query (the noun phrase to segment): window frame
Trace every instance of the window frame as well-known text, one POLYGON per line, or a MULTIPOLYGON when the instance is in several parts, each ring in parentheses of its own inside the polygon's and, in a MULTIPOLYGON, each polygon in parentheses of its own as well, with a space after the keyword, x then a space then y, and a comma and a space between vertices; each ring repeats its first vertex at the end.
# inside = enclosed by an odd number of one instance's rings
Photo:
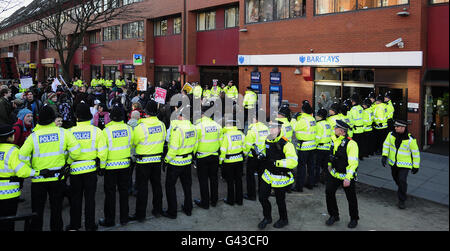
POLYGON ((144 36, 144 21, 142 20, 139 21, 131 22, 130 23, 122 24, 122 28, 121 26, 122 32, 122 38, 123 40, 130 39, 134 39, 143 38, 144 36), (134 25, 135 25, 136 30, 134 33, 137 35, 135 36, 134 37, 130 31, 131 29, 129 28, 133 26, 134 25), (127 30, 125 33, 125 29, 127 29, 127 30), (132 35, 133 36, 128 36, 128 35, 132 35))
POLYGON ((428 3, 430 6, 434 6, 443 5, 449 4, 449 1, 448 0, 445 2, 437 3, 433 3, 434 0, 429 0, 428 3))
POLYGON ((196 30, 197 32, 208 31, 216 30, 217 28, 217 21, 216 23, 217 18, 217 14, 216 10, 213 10, 209 11, 197 12, 197 19, 196 30), (214 13, 214 27, 212 28, 208 28, 210 27, 208 24, 208 15, 212 15, 210 14, 214 13), (204 29, 200 29, 199 26, 200 22, 199 21, 199 16, 203 14, 205 15, 204 22, 204 29))
POLYGON ((112 26, 106 27, 102 29, 102 41, 104 42, 108 42, 112 41, 121 40, 121 25, 116 25, 112 26), (110 34, 111 39, 105 39, 105 30, 107 30, 111 33, 110 34), (118 31, 118 35, 115 36, 117 37, 113 37, 113 29, 117 29, 115 30, 118 31))
POLYGON ((177 18, 173 18, 173 35, 177 35, 182 33, 182 21, 183 23, 182 17, 175 17, 177 18), (176 25, 176 20, 179 20, 179 32, 177 32, 176 25))
POLYGON ((240 25, 240 13, 239 6, 233 6, 225 9, 224 14, 224 28, 226 29, 239 27, 240 25), (231 10, 231 9, 235 9, 235 22, 234 26, 228 26, 227 12, 231 10))
MULTIPOLYGON (((347 13, 357 12, 361 11, 374 10, 384 9, 391 8, 396 8, 404 6, 409 6, 411 0, 407 0, 407 3, 403 4, 394 5, 388 6, 383 6, 383 0, 379 0, 381 3, 381 7, 368 8, 364 9, 365 8, 359 9, 358 6, 358 1, 360 0, 354 0, 355 2, 356 9, 352 10, 345 11, 339 12, 332 12, 320 14, 317 14, 317 4, 318 0, 314 0, 314 7, 313 5, 314 12, 314 16, 320 16, 333 15, 347 13)), ((332 0, 335 1, 337 0, 332 0)))
POLYGON ((160 19, 154 22, 154 31, 153 33, 154 37, 158 37, 167 36, 168 34, 168 20, 167 18, 165 19, 160 19), (164 21, 166 24, 166 29, 164 35, 162 32, 162 28, 161 30, 162 25, 161 25, 164 21))
POLYGON ((306 6, 307 0, 301 0, 302 2, 301 1, 302 11, 301 9, 302 14, 299 16, 294 16, 292 15, 293 11, 293 6, 291 9, 291 0, 287 0, 289 4, 288 9, 289 18, 278 19, 277 6, 276 1, 278 0, 270 0, 272 4, 272 16, 271 20, 263 21, 261 21, 261 0, 256 0, 258 5, 258 21, 254 22, 248 22, 248 2, 251 0, 245 0, 244 7, 244 22, 246 25, 249 24, 253 24, 271 22, 276 22, 280 21, 291 20, 301 18, 306 18, 306 6))

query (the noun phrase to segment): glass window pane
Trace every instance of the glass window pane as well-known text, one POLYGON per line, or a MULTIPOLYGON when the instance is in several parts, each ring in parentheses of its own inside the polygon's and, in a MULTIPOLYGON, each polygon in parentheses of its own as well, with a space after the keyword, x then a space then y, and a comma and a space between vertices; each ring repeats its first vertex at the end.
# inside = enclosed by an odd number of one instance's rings
POLYGON ((228 28, 238 26, 237 23, 238 23, 237 20, 239 18, 238 13, 238 8, 233 7, 235 8, 230 8, 225 11, 225 28, 228 28))
POLYGON ((316 68, 315 73, 315 80, 341 80, 341 69, 339 68, 316 68))
POLYGON ((276 20, 285 19, 289 18, 289 0, 275 0, 276 6, 276 20))
POLYGON ((215 18, 216 12, 214 11, 212 12, 210 12, 206 14, 206 29, 209 30, 214 30, 215 28, 215 18))
POLYGON ((161 23, 161 34, 162 36, 167 35, 167 28, 168 28, 167 24, 167 20, 162 20, 161 23))
POLYGON ((269 21, 273 20, 273 0, 260 0, 260 7, 261 9, 259 21, 269 21))
POLYGON ((369 82, 373 82, 374 80, 374 70, 372 69, 351 68, 350 68, 345 68, 343 71, 343 80, 346 81, 350 81, 369 82))
POLYGON ((360 102, 369 95, 370 92, 374 92, 374 85, 368 84, 344 84, 343 95, 343 100, 350 98, 353 94, 357 94, 360 100, 359 99, 360 102))
POLYGON ((337 0, 337 7, 336 11, 339 12, 343 12, 347 11, 356 10, 356 0, 337 0))
POLYGON ((392 6, 404 4, 408 4, 408 0, 383 0, 383 4, 384 8, 386 6, 392 6))
POLYGON ((316 0, 316 4, 315 9, 316 13, 314 14, 324 14, 331 13, 335 12, 335 0, 316 0))
POLYGON ((358 9, 363 9, 374 8, 381 7, 381 0, 358 0, 358 9))
POLYGON ((341 88, 340 83, 336 83, 333 85, 322 85, 322 83, 316 83, 315 86, 315 105, 314 109, 316 114, 318 110, 322 108, 327 110, 328 111, 333 103, 335 102, 339 102, 340 98, 341 88))
POLYGON ((177 18, 175 18, 174 21, 174 34, 180 34, 181 32, 181 17, 177 18))
POLYGON ((258 22, 259 20, 259 0, 248 0, 246 3, 246 23, 251 23, 258 22))
POLYGON ((432 5, 433 4, 446 3, 450 2, 448 1, 450 0, 431 0, 432 5))
POLYGON ((303 16, 305 5, 305 0, 290 0, 290 17, 293 18, 303 16))
POLYGON ((206 14, 204 13, 200 13, 196 16, 198 17, 197 20, 197 30, 201 31, 205 30, 205 24, 206 22, 205 17, 206 19, 206 14))

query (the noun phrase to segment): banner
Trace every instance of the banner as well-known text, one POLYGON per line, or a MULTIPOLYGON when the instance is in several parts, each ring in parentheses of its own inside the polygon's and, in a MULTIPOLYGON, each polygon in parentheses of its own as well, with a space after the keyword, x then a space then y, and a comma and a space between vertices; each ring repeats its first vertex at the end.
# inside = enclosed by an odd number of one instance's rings
POLYGON ((167 90, 159 87, 158 86, 155 90, 155 93, 154 98, 155 102, 162 104, 165 104, 166 94, 167 96, 167 90))
POLYGON ((25 78, 20 78, 20 87, 23 89, 27 89, 33 86, 33 81, 32 77, 23 77, 25 78))
POLYGON ((187 94, 191 93, 191 92, 193 88, 189 83, 187 83, 183 86, 182 90, 185 90, 187 94))
POLYGON ((147 78, 143 77, 138 77, 137 84, 137 90, 140 91, 147 91, 147 78))

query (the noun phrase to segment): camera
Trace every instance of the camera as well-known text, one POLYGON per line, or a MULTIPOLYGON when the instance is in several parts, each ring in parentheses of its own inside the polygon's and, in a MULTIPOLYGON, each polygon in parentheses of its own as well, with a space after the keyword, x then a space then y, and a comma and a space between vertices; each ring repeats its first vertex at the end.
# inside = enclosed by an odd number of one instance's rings
POLYGON ((402 39, 403 38, 399 38, 385 45, 388 49, 389 48, 395 45, 398 45, 399 48, 404 48, 404 43, 402 39))

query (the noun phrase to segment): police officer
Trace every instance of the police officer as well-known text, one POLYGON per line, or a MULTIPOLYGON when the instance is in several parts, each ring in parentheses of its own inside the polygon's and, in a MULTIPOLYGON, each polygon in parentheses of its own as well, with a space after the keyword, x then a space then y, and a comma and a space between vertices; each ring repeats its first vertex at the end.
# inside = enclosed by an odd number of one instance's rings
POLYGON ((384 102, 386 105, 386 113, 388 126, 388 130, 389 132, 393 130, 394 128, 394 122, 393 118, 395 110, 394 106, 393 106, 391 98, 392 96, 391 91, 387 91, 389 92, 386 92, 384 98, 384 102))
POLYGON ((384 99, 382 95, 378 95, 373 109, 374 109, 374 121, 373 126, 375 130, 374 136, 375 138, 376 150, 376 154, 380 156, 383 145, 383 141, 386 137, 388 132, 387 117, 386 111, 387 112, 386 104, 383 103, 384 99))
POLYGON ((312 190, 315 183, 314 179, 315 175, 314 162, 314 155, 316 147, 316 121, 312 115, 313 110, 309 102, 305 99, 302 106, 302 114, 297 118, 297 122, 294 126, 295 135, 298 142, 296 148, 299 154, 299 158, 300 160, 298 164, 297 171, 296 184, 294 190, 298 192, 303 192, 303 189, 306 177, 306 171, 308 171, 308 178, 305 187, 312 190))
POLYGON ((348 111, 348 116, 350 120, 353 125, 353 138, 357 143, 359 147, 360 151, 359 152, 359 159, 363 161, 363 151, 360 149, 363 149, 362 144, 363 146, 363 134, 365 130, 364 129, 363 110, 362 106, 359 103, 359 97, 357 94, 353 94, 351 98, 351 104, 352 106, 349 112, 348 111))
POLYGON ((334 103, 330 106, 329 113, 329 118, 328 116, 327 121, 330 125, 332 129, 336 126, 336 120, 340 119, 339 113, 340 107, 338 103, 334 103))
POLYGON ((391 167, 392 176, 398 188, 397 194, 398 196, 398 206, 401 210, 406 208, 405 202, 407 198, 407 176, 410 169, 413 175, 418 172, 420 164, 420 154, 416 139, 407 131, 407 122, 400 120, 396 120, 394 124, 395 131, 389 133, 384 142, 382 156, 382 165, 385 167, 388 163, 391 167))
MULTIPOLYGON (((264 151, 265 147, 265 142, 268 135, 269 131, 268 127, 262 122, 258 120, 257 114, 253 114, 249 119, 253 122, 249 125, 245 139, 244 152, 245 156, 248 156, 246 168, 246 176, 247 192, 244 196, 244 199, 256 201, 256 193, 255 172, 259 173, 258 174, 257 182, 259 187, 260 178, 263 171, 261 167, 262 162, 258 159, 258 155, 264 151)), ((260 109, 260 113, 264 113, 264 111, 260 109)))
POLYGON ((198 82, 193 89, 193 95, 195 99, 200 99, 202 98, 203 90, 200 84, 198 82))
POLYGON ((373 120, 373 110, 369 107, 371 107, 371 102, 367 97, 363 102, 362 106, 364 110, 363 111, 364 132, 363 135, 362 146, 359 150, 363 152, 363 157, 369 157, 369 155, 373 155, 373 145, 372 140, 374 139, 373 136, 373 130, 372 126, 373 120))
MULTIPOLYGON (((117 87, 118 88, 123 88, 126 84, 124 79, 123 76, 120 76, 117 80, 116 78, 115 84, 117 87)), ((111 88, 112 86, 112 80, 111 83, 108 83, 104 86, 111 88)))
POLYGON ((343 121, 349 125, 351 129, 347 131, 348 136, 352 138, 353 136, 353 122, 350 118, 349 113, 350 110, 352 105, 350 99, 347 99, 343 101, 340 107, 340 113, 338 114, 340 117, 339 119, 343 121))
POLYGON ((67 130, 56 126, 54 122, 56 118, 54 111, 51 107, 47 105, 41 108, 39 115, 38 124, 35 128, 33 133, 28 137, 19 152, 19 159, 25 164, 31 166, 35 171, 39 170, 50 169, 49 176, 41 176, 33 177, 31 189, 32 205, 32 211, 39 215, 31 220, 31 231, 42 231, 44 209, 48 194, 50 202, 51 215, 50 226, 51 231, 63 231, 62 209, 65 187, 65 182, 63 172, 65 171, 67 151, 71 159, 78 159, 81 154, 81 148, 75 137, 67 130))
POLYGON ((219 150, 222 139, 222 127, 217 123, 205 114, 211 106, 209 102, 201 108, 202 117, 196 122, 197 138, 198 146, 194 153, 196 157, 197 171, 200 189, 200 199, 195 199, 194 201, 197 206, 204 209, 209 209, 210 205, 214 207, 216 206, 218 199, 218 179, 219 157, 219 150))
POLYGON ((256 109, 257 101, 257 95, 253 90, 251 86, 248 86, 243 99, 243 103, 245 114, 244 112, 245 119, 244 117, 245 122, 247 121, 249 114, 249 110, 256 109))
POLYGON ((342 185, 349 205, 350 221, 348 225, 349 228, 356 228, 359 218, 359 217, 355 185, 356 172, 358 165, 358 147, 357 143, 347 136, 347 132, 352 129, 348 124, 341 120, 337 120, 335 130, 334 128, 335 135, 332 136, 333 142, 330 153, 329 174, 327 180, 325 194, 326 192, 326 200, 327 208, 330 218, 326 221, 326 225, 331 226, 337 221, 339 221, 339 212, 336 199, 336 190, 342 185))
MULTIPOLYGON (((18 178, 24 178, 40 176, 48 172, 47 168, 41 171, 32 169, 26 164, 19 160, 19 149, 13 144, 14 140, 14 130, 11 125, 2 124, 0 127, 0 217, 15 216, 18 208, 18 200, 21 194, 20 186, 18 178)), ((14 221, 6 222, 0 221, 0 232, 7 231, 14 231, 14 221)))
POLYGON ((164 143, 166 135, 166 128, 164 123, 157 118, 158 112, 157 103, 153 100, 149 100, 146 107, 146 111, 149 117, 140 119, 138 126, 135 127, 133 132, 134 136, 133 144, 136 150, 136 187, 137 191, 136 202, 136 213, 130 217, 130 220, 137 220, 141 222, 145 221, 148 198, 148 182, 150 179, 153 195, 153 205, 152 214, 156 217, 162 216, 162 197, 163 197, 161 181, 161 164, 164 147, 164 143))
POLYGON ((227 196, 224 200, 225 203, 232 206, 235 202, 238 206, 243 204, 243 186, 242 182, 243 168, 243 161, 244 141, 245 137, 243 133, 237 129, 235 120, 234 122, 232 115, 227 115, 224 129, 223 130, 223 138, 221 142, 219 164, 222 165, 222 173, 227 183, 227 196))
POLYGON ((183 211, 187 216, 191 216, 192 212, 192 185, 191 166, 193 158, 193 154, 197 146, 197 139, 196 130, 190 121, 189 116, 190 106, 185 106, 176 110, 177 116, 176 123, 171 122, 171 127, 172 127, 169 138, 168 151, 165 158, 165 163, 167 163, 166 182, 165 184, 168 207, 167 211, 163 211, 163 216, 173 219, 176 219, 177 215, 177 207, 176 184, 179 177, 180 179, 184 194, 184 204, 181 206, 183 211))
POLYGON ((290 141, 292 141, 293 133, 294 133, 293 129, 293 125, 290 123, 291 117, 291 111, 288 105, 282 105, 279 110, 277 114, 277 118, 276 119, 277 121, 281 121, 283 123, 282 130, 282 135, 288 139, 290 141))
POLYGON ((223 90, 228 98, 230 99, 237 100, 238 98, 238 90, 236 86, 234 84, 233 80, 230 80, 228 83, 227 87, 223 89, 223 90))
POLYGON ((107 152, 106 140, 101 130, 90 123, 92 116, 89 106, 83 102, 77 105, 76 115, 78 120, 77 125, 69 130, 74 135, 81 147, 81 155, 75 159, 69 158, 68 163, 70 165, 70 192, 71 196, 70 205, 70 225, 66 226, 66 230, 78 230, 81 226, 82 208, 83 194, 85 201, 85 229, 88 231, 95 231, 98 227, 95 221, 95 197, 97 185, 97 168, 99 168, 100 162, 106 162, 107 152))
POLYGON ((101 163, 101 169, 100 174, 104 174, 104 183, 105 199, 104 208, 105 218, 100 219, 99 224, 106 227, 115 226, 116 193, 116 187, 118 188, 120 209, 120 222, 123 226, 128 223, 129 204, 128 202, 129 169, 131 162, 131 145, 133 141, 133 132, 131 127, 124 123, 123 109, 119 106, 115 105, 110 113, 111 122, 107 124, 103 132, 103 134, 107 141, 108 153, 106 163, 101 163))
POLYGON ((273 121, 269 123, 270 133, 266 139, 265 156, 263 159, 263 169, 262 180, 260 184, 259 195, 259 200, 263 208, 263 214, 264 218, 258 225, 258 229, 263 229, 272 222, 271 205, 270 201, 268 200, 272 189, 274 190, 280 218, 273 226, 276 228, 282 228, 288 224, 288 219, 285 199, 286 189, 295 181, 291 170, 295 168, 298 160, 294 145, 285 138, 281 133, 282 122, 278 121, 273 121))
POLYGON ((315 184, 319 181, 324 184, 327 170, 328 162, 328 158, 330 150, 331 144, 331 139, 332 129, 330 125, 327 121, 327 111, 323 108, 318 110, 316 117, 316 144, 317 146, 315 155, 316 159, 315 168, 316 168, 315 177, 315 184))

